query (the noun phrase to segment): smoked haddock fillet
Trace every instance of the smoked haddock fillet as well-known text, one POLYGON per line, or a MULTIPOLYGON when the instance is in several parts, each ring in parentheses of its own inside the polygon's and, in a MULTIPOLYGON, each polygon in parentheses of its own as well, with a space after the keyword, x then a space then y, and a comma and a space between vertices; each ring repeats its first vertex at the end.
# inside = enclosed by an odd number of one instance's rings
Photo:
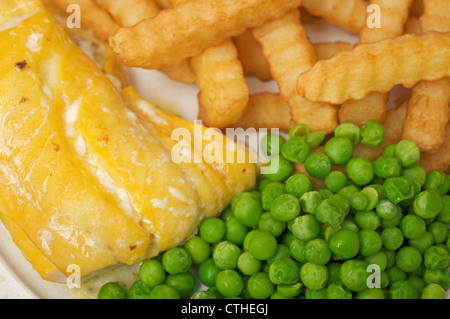
MULTIPOLYGON (((0 141, 0 217, 14 241, 42 278, 52 281, 61 281, 70 273, 68 266, 77 265, 83 275, 118 263, 132 264, 180 244, 194 232, 203 218, 218 215, 237 193, 252 189, 256 182, 257 165, 248 160, 241 163, 212 162, 208 161, 181 163, 173 160, 171 152, 178 142, 171 138, 175 129, 182 128, 193 134, 198 127, 204 133, 206 128, 164 112, 138 96, 131 86, 119 91, 108 78, 75 44, 60 26, 50 16, 39 0, 1 0, 0 5, 0 141)), ((248 151, 217 132, 215 139, 222 139, 223 145, 234 143, 233 151, 225 150, 219 156, 225 158, 228 152, 248 151)), ((187 149, 194 153, 193 140, 187 149)))

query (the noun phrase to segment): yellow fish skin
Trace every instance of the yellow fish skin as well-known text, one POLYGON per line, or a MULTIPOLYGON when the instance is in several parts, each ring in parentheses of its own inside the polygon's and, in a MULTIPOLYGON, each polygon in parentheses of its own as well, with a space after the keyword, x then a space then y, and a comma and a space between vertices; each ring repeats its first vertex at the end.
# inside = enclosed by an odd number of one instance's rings
MULTIPOLYGON (((129 86, 120 92, 105 74, 80 50, 63 29, 49 14, 40 0, 1 0, 0 6, 0 147, 0 217, 24 255, 44 280, 59 281, 70 273, 68 266, 77 265, 83 275, 118 263, 132 264, 156 255, 160 252, 181 244, 194 233, 203 217, 218 215, 237 193, 251 189, 256 185, 257 165, 248 162, 239 164, 215 163, 183 164, 173 162, 170 152, 175 143, 171 138, 172 131, 178 127, 185 127, 192 133, 195 125, 163 111, 142 99, 129 86)), ((219 156, 231 155, 225 151, 219 156)))

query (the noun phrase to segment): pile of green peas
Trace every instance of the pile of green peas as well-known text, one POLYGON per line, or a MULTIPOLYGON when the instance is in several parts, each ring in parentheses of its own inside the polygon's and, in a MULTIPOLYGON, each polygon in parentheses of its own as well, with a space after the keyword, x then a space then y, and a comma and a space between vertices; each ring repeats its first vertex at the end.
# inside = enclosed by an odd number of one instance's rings
POLYGON ((277 164, 272 173, 264 175, 254 190, 238 194, 220 216, 207 218, 201 223, 197 232, 181 246, 171 249, 141 263, 138 279, 126 292, 118 283, 110 282, 101 288, 97 298, 164 299, 212 299, 227 298, 262 299, 444 299, 450 284, 450 241, 448 225, 450 221, 450 176, 438 170, 427 173, 419 164, 420 150, 412 141, 404 140, 386 147, 382 155, 372 162, 364 158, 353 156, 354 145, 360 143, 367 147, 379 147, 384 141, 384 129, 381 123, 370 120, 361 128, 353 124, 343 123, 336 128, 332 137, 327 139, 325 132, 310 132, 306 125, 300 123, 291 129, 288 139, 270 133, 262 139, 262 147, 276 160, 267 162, 277 164), (310 177, 324 179, 324 188, 314 188, 310 177), (304 163, 307 174, 295 172, 294 163, 304 163), (369 265, 378 267, 378 277, 373 277, 369 265), (332 170, 333 165, 345 166, 345 170, 332 170), (323 152, 311 152, 320 145, 324 145, 323 152))

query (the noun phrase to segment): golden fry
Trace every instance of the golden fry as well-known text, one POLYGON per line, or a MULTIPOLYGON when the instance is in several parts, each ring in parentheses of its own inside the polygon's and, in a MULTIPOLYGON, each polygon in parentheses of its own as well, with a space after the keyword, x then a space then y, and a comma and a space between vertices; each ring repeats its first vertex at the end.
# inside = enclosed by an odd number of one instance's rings
MULTIPOLYGON (((412 96, 408 106, 408 114, 403 129, 403 138, 410 139, 416 143, 422 151, 429 152, 436 152, 441 147, 445 140, 446 136, 446 127, 450 117, 450 111, 449 107, 450 99, 450 78, 446 77, 435 81, 429 82, 423 81, 415 85, 412 90, 412 96)), ((450 3, 445 0, 424 0, 424 13, 421 18, 421 25, 424 32, 431 31, 450 32, 450 3)))
POLYGON ((408 88, 410 88, 422 80, 432 81, 450 75, 450 33, 430 32, 422 35, 405 35, 392 39, 387 39, 371 44, 361 44, 351 51, 338 53, 331 59, 318 61, 312 69, 300 75, 298 79, 298 90, 299 94, 313 101, 318 101, 336 104, 340 104, 351 99, 362 99, 372 91, 387 92, 399 83, 408 88))
POLYGON ((61 12, 66 13, 67 7, 73 4, 77 5, 81 8, 82 14, 81 24, 82 28, 86 27, 93 30, 96 37, 101 40, 106 40, 120 28, 120 25, 106 12, 93 0, 45 0, 45 4, 46 3, 53 6, 61 11, 61 12))
POLYGON ((196 82, 200 90, 198 97, 199 103, 199 117, 205 126, 223 128, 237 121, 244 111, 247 105, 249 97, 248 87, 243 74, 242 66, 239 61, 237 51, 231 39, 229 39, 219 45, 208 48, 198 56, 191 58, 191 65, 196 77, 196 82))
POLYGON ((311 14, 315 16, 320 16, 330 23, 337 25, 349 32, 355 34, 359 33, 365 22, 365 16, 368 3, 364 0, 303 0, 301 5, 311 14))
MULTIPOLYGON (((405 24, 409 14, 409 9, 413 0, 399 0, 395 1, 387 0, 370 0, 370 4, 380 6, 382 14, 382 21, 381 28, 370 28, 366 23, 360 32, 359 43, 373 43, 385 39, 394 38, 403 34, 405 24)), ((383 122, 386 114, 386 103, 390 97, 387 93, 373 92, 361 100, 350 100, 341 105, 339 112, 339 118, 341 122, 350 122, 358 125, 362 125, 366 122, 372 120, 383 122)), ((366 14, 368 18, 370 13, 366 14)))
POLYGON ((332 57, 337 53, 343 51, 347 51, 352 50, 353 46, 351 43, 343 41, 337 41, 335 42, 325 42, 317 43, 313 44, 317 59, 319 60, 328 59, 332 57))
POLYGON ((144 19, 154 17, 160 10, 153 0, 95 0, 96 3, 110 13, 115 20, 122 26, 132 26, 144 19))
POLYGON ((450 135, 450 124, 447 124, 446 131, 446 135, 447 137, 444 142, 440 149, 434 153, 428 153, 422 152, 421 157, 418 164, 422 166, 428 173, 434 170, 440 170, 450 175, 450 138, 448 138, 450 135))
POLYGON ((277 128, 283 131, 288 132, 292 127, 295 124, 291 117, 289 104, 277 93, 272 93, 264 92, 262 93, 250 95, 249 101, 246 109, 243 115, 239 118, 238 122, 234 123, 231 127, 244 129, 253 128, 259 129, 264 128, 270 129, 277 128))
POLYGON ((264 55, 269 63, 272 75, 275 80, 278 84, 281 96, 288 102, 291 108, 291 114, 294 121, 304 123, 308 125, 312 131, 323 130, 331 133, 337 125, 337 110, 335 106, 329 104, 312 102, 298 95, 296 89, 296 80, 299 74, 306 71, 312 67, 316 60, 314 48, 307 36, 306 31, 301 24, 298 10, 292 10, 281 18, 275 19, 258 28, 253 28, 253 33, 255 37, 262 45, 264 55))
POLYGON ((262 47, 260 43, 254 38, 252 31, 249 29, 242 34, 233 38, 233 41, 238 51, 238 55, 244 70, 245 75, 250 76, 254 76, 258 78, 263 81, 266 81, 272 79, 272 76, 270 72, 270 67, 262 52, 262 47))
POLYGON ((261 25, 267 20, 279 17, 291 9, 296 8, 300 5, 301 0, 252 0, 230 1, 221 0, 215 1, 201 0, 183 2, 171 9, 163 10, 154 18, 145 20, 132 27, 122 27, 110 40, 110 44, 118 55, 119 60, 128 66, 140 67, 150 69, 157 69, 167 65, 173 65, 179 63, 188 57, 196 56, 208 47, 219 44, 229 37, 236 36, 243 33, 246 29, 261 25))

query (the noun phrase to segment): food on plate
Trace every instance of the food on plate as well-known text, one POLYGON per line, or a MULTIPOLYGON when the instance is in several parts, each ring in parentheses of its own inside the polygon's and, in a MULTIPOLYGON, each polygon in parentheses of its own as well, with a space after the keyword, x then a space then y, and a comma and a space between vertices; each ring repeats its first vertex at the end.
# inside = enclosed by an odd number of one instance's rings
MULTIPOLYGON (((286 169, 300 163, 297 159, 282 161, 278 171, 262 176, 254 190, 237 194, 221 215, 203 220, 197 233, 185 244, 171 249, 143 262, 130 289, 113 281, 105 281, 98 291, 97 298, 104 299, 215 299, 228 298, 261 299, 295 298, 304 299, 391 299, 418 298, 445 299, 450 283, 448 268, 450 260, 449 232, 445 224, 450 222, 450 177, 441 171, 435 170, 428 173, 419 165, 420 149, 410 140, 400 140, 388 145, 384 138, 390 131, 374 121, 363 129, 351 123, 341 123, 328 140, 321 139, 300 162, 311 162, 310 172, 323 177, 315 178, 308 174, 286 169), (381 143, 388 146, 383 148, 382 153, 371 160, 358 156, 344 159, 341 144, 336 141, 347 141, 345 149, 352 156, 352 145, 370 148, 381 143), (323 167, 321 158, 326 158, 330 155, 329 161, 340 157, 344 163, 338 168, 323 167), (368 143, 368 136, 377 139, 376 144, 368 143), (323 181, 319 186, 314 186, 314 179, 323 181), (185 280, 174 280, 174 275, 185 280), (196 280, 191 272, 198 274, 196 280), (196 290, 198 284, 204 285, 196 290)), ((264 141, 277 140, 282 144, 278 151, 272 154, 272 158, 283 157, 283 146, 293 140, 311 141, 314 134, 303 123, 292 127, 289 140, 271 132, 264 141)), ((387 119, 396 117, 393 113, 388 111, 387 119)), ((406 114, 406 104, 399 110, 406 114)))
POLYGON ((269 21, 262 26, 253 29, 254 37, 262 44, 263 52, 270 66, 272 76, 278 84, 280 94, 287 102, 290 106, 292 119, 297 122, 301 121, 306 124, 314 131, 324 131, 331 132, 337 124, 337 110, 336 106, 324 103, 318 103, 312 102, 298 95, 296 88, 297 79, 300 74, 310 69, 314 64, 316 60, 314 48, 308 38, 305 30, 300 21, 300 15, 299 10, 295 9, 290 11, 283 17, 269 21))
MULTIPOLYGON (((247 160, 241 163, 205 161, 208 152, 200 152, 188 143, 180 156, 201 158, 200 162, 176 162, 172 156, 173 145, 181 141, 170 139, 175 128, 183 128, 192 134, 196 128, 205 133, 206 128, 168 114, 134 94, 129 86, 120 91, 95 63, 77 47, 60 25, 49 15, 40 0, 0 2, 0 48, 4 57, 0 63, 4 71, 0 83, 3 149, 0 168, 2 219, 9 230, 14 241, 42 278, 52 281, 64 281, 67 274, 71 273, 70 265, 78 265, 81 276, 117 263, 132 264, 180 244, 191 235, 203 218, 219 214, 236 193, 254 188, 256 173, 256 165, 247 160)), ((216 156, 234 155, 239 150, 249 155, 243 147, 236 144, 233 150, 224 151, 217 149, 216 156)), ((216 140, 220 138, 224 144, 235 143, 217 132, 216 140)), ((192 143, 204 138, 202 133, 192 143)))
MULTIPOLYGON (((450 117, 450 111, 449 107, 450 99, 450 77, 446 77, 432 82, 426 81, 419 82, 412 89, 412 95, 408 107, 408 113, 403 128, 403 138, 412 140, 424 151, 431 152, 435 152, 440 149, 446 138, 446 127, 450 117)), ((425 9, 421 19, 421 29, 425 32, 431 31, 450 32, 450 5, 448 1, 440 0, 424 0, 425 9)))
MULTIPOLYGON (((409 9, 413 0, 401 0, 397 1, 381 0, 371 0, 368 4, 379 6, 382 10, 382 22, 380 28, 369 27, 367 23, 363 26, 359 34, 359 43, 372 43, 389 38, 394 38, 403 34, 406 21, 409 15, 409 9)), ((389 93, 372 92, 365 98, 361 100, 351 100, 342 104, 339 109, 339 120, 342 122, 348 122, 355 123, 361 126, 367 121, 373 120, 383 122, 386 114, 386 104, 389 98, 389 93)), ((373 13, 367 12, 367 18, 373 13)))
POLYGON ((310 14, 324 18, 328 22, 339 26, 350 33, 358 34, 366 22, 365 18, 368 2, 364 0, 302 0, 301 6, 307 10, 310 14))
POLYGON ((362 99, 372 91, 386 93, 396 85, 401 84, 409 89, 421 80, 433 81, 450 75, 450 33, 428 32, 421 35, 405 35, 392 39, 387 39, 371 44, 362 44, 357 46, 351 51, 338 53, 331 59, 319 61, 308 71, 300 75, 298 79, 298 90, 299 94, 313 101, 317 101, 338 104, 342 103, 350 99, 362 99), (326 78, 326 82, 319 80, 326 78))
POLYGON ((169 65, 180 63, 185 58, 195 56, 211 45, 217 45, 229 37, 241 34, 248 28, 259 26, 268 20, 282 16, 286 12, 299 6, 301 0, 284 0, 275 2, 267 0, 249 0, 234 2, 213 2, 205 0, 183 2, 171 9, 163 10, 154 19, 147 19, 132 27, 124 27, 119 29, 110 40, 111 45, 118 55, 119 60, 128 66, 156 69, 169 65), (151 34, 147 30, 152 30, 151 34))

